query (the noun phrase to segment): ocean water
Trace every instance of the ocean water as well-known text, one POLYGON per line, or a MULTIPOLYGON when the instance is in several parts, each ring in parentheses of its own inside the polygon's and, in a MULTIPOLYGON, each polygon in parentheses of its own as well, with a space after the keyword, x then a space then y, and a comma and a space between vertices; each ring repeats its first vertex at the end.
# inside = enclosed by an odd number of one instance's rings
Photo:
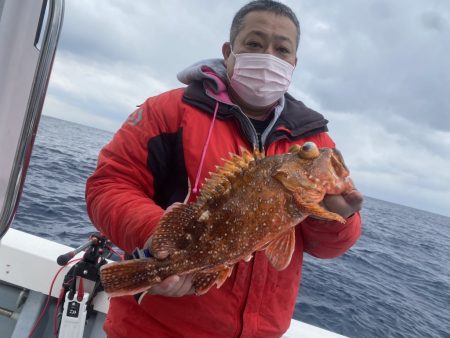
MULTIPOLYGON (((303 278, 293 318, 351 337, 381 338, 386 337, 450 337, 450 218, 367 197, 363 210, 363 233, 357 244, 341 257, 328 261, 307 256, 303 268, 303 278)), ((21 201, 12 227, 75 247, 83 243, 95 229, 87 218, 84 198, 84 187, 86 179, 95 168, 98 151, 112 138, 112 133, 44 116, 40 125, 21 201)))

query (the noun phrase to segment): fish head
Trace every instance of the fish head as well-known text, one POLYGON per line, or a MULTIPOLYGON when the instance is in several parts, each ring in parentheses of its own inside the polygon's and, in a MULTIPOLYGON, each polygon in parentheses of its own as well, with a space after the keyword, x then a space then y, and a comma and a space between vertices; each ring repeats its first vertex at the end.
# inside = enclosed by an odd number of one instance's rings
POLYGON ((342 155, 340 151, 334 148, 318 148, 316 144, 312 142, 307 142, 297 150, 298 155, 303 162, 304 174, 309 177, 307 178, 327 194, 340 194, 349 192, 354 189, 353 183, 349 176, 350 172, 345 163, 342 155))

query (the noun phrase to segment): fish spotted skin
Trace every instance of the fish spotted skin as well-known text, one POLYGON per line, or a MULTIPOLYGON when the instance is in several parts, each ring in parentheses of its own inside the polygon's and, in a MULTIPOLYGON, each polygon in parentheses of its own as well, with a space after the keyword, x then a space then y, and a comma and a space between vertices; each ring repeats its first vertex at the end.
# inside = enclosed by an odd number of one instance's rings
POLYGON ((295 248, 295 226, 310 215, 330 220, 345 221, 340 215, 327 211, 320 204, 326 194, 342 194, 355 189, 341 155, 337 150, 329 148, 318 149, 314 143, 309 142, 301 146, 293 146, 289 153, 265 157, 258 153, 252 154, 244 150, 241 156, 233 155, 206 181, 196 202, 177 205, 162 217, 154 234, 150 250, 154 253, 166 251, 170 256, 161 260, 153 258, 111 263, 101 267, 100 277, 106 292, 111 296, 127 295, 142 292, 172 275, 181 275, 193 273, 193 286, 197 295, 205 294, 215 283, 219 288, 231 274, 234 265, 241 260, 249 261, 255 251, 264 250, 269 260, 276 270, 282 270, 288 266, 295 248))

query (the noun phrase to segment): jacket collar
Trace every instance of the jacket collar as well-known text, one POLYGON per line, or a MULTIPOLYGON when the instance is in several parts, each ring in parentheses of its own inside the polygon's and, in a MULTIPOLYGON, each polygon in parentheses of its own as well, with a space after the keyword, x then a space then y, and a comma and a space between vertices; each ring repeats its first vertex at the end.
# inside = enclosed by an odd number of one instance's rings
MULTIPOLYGON (((228 94, 226 83, 226 69, 222 59, 212 59, 198 62, 180 72, 177 76, 180 81, 188 85, 183 96, 183 101, 208 113, 213 114, 217 102, 219 102, 219 107, 217 113, 217 119, 238 118, 244 133, 248 137, 250 142, 254 142, 254 138, 251 134, 253 127, 246 124, 251 122, 246 118, 237 106, 230 101, 228 94)), ((286 138, 293 140, 313 135, 322 132, 327 131, 327 125, 328 121, 319 113, 305 106, 301 101, 297 100, 287 93, 283 97, 275 108, 275 116, 264 138, 264 144, 265 146, 281 138, 286 138)))

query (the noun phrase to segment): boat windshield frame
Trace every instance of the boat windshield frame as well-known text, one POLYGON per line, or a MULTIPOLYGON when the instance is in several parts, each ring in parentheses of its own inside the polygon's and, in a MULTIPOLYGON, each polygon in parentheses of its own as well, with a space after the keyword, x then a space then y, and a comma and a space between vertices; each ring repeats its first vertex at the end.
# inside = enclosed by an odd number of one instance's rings
POLYGON ((63 21, 64 11, 64 0, 44 0, 36 2, 35 0, 18 1, 14 0, 2 0, 0 4, 0 74, 2 80, 0 87, 0 162, 0 240, 8 230, 14 218, 20 199, 45 98, 63 21))

